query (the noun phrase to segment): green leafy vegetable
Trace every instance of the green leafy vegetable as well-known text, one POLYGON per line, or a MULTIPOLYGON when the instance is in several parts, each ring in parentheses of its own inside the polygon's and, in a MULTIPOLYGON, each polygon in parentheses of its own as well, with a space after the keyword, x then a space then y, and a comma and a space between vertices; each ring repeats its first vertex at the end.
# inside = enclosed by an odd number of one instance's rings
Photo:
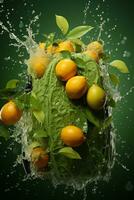
POLYGON ((16 98, 15 97, 13 101, 14 101, 18 108, 22 110, 30 108, 30 94, 28 93, 23 93, 22 95, 18 96, 16 98))
POLYGON ((56 15, 56 22, 58 27, 59 27, 63 34, 66 34, 68 32, 69 26, 68 22, 66 18, 62 16, 56 15))
POLYGON ((38 121, 38 122, 42 124, 44 121, 45 115, 43 111, 41 110, 34 110, 33 113, 35 117, 38 121))
POLYGON ((39 99, 38 100, 35 94, 33 96, 33 92, 32 95, 30 97, 30 108, 33 110, 41 110, 42 109, 39 99))
POLYGON ((65 92, 64 86, 61 81, 58 80, 55 74, 55 67, 58 61, 59 62, 62 58, 61 54, 58 58, 53 59, 53 60, 48 67, 45 74, 43 78, 39 80, 34 78, 33 83, 33 91, 36 95, 38 100, 40 100, 40 104, 42 105, 42 110, 45 114, 44 120, 43 124, 47 133, 51 139, 51 143, 53 143, 56 141, 58 142, 59 138, 58 138, 62 128, 70 124, 75 124, 83 130, 85 130, 85 124, 87 124, 87 120, 85 116, 81 111, 81 107, 81 106, 76 105, 72 102, 69 99, 65 92), (81 112, 81 115, 79 113, 81 112))
POLYGON ((46 137, 44 138, 48 137, 47 133, 45 132, 47 131, 45 131, 41 129, 41 130, 36 131, 33 136, 35 139, 42 138, 43 138, 46 137))
POLYGON ((120 72, 125 73, 129 73, 128 68, 125 63, 126 62, 124 62, 120 60, 115 60, 113 61, 109 64, 113 67, 117 68, 120 72))
POLYGON ((74 150, 70 147, 65 147, 61 149, 60 149, 58 153, 59 153, 65 156, 66 157, 67 157, 71 159, 81 159, 80 155, 74 150))
POLYGON ((88 32, 92 30, 94 28, 90 26, 79 26, 77 27, 76 27, 69 32, 67 36, 68 39, 75 39, 80 38, 88 32))

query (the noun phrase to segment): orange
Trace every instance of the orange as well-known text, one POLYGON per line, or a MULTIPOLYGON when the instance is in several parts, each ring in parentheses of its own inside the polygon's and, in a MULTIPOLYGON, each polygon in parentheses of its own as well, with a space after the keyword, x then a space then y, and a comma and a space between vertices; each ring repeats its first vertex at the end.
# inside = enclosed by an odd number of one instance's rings
POLYGON ((49 45, 47 48, 47 53, 52 54, 54 54, 56 52, 57 48, 57 46, 53 45, 49 45))
POLYGON ((80 145, 84 142, 85 138, 84 134, 82 130, 76 126, 72 125, 70 125, 65 127, 64 127, 61 132, 61 139, 64 143, 65 144, 72 147, 76 147, 80 145))
POLYGON ((85 77, 83 76, 75 76, 73 77, 67 81, 66 86, 66 92, 69 98, 72 99, 78 99, 82 97, 86 92, 88 88, 87 82, 85 77))
POLYGON ((75 50, 72 42, 68 40, 66 41, 60 42, 56 51, 57 52, 65 51, 74 52, 75 50))
POLYGON ((4 124, 9 125, 13 125, 20 120, 21 116, 22 116, 22 112, 16 105, 13 101, 10 101, 4 105, 1 110, 1 119, 4 124))
POLYGON ((44 74, 47 67, 50 61, 49 57, 45 55, 40 54, 38 55, 33 55, 29 60, 29 64, 30 68, 33 72, 37 78, 41 78, 44 74))
POLYGON ((92 50, 96 52, 97 53, 99 54, 97 55, 101 55, 103 52, 103 46, 100 42, 96 41, 92 41, 94 42, 89 43, 87 47, 87 50, 92 50))
POLYGON ((47 167, 48 163, 49 157, 46 153, 44 149, 41 147, 37 147, 33 149, 31 155, 31 159, 34 166, 34 168, 35 166, 37 170, 41 170, 46 167, 47 167))
POLYGON ((99 57, 97 52, 93 50, 88 50, 83 53, 89 56, 89 57, 97 62, 99 61, 99 57))
POLYGON ((41 42, 39 44, 39 48, 44 50, 45 48, 45 43, 41 42))
POLYGON ((93 84, 89 89, 87 95, 87 102, 90 107, 95 110, 99 110, 102 109, 102 108, 104 104, 106 95, 104 90, 102 88, 95 84, 93 84))
POLYGON ((75 62, 70 59, 62 59, 61 62, 60 60, 56 66, 56 75, 60 80, 65 81, 66 81, 72 77, 76 75, 77 71, 77 67, 75 62))

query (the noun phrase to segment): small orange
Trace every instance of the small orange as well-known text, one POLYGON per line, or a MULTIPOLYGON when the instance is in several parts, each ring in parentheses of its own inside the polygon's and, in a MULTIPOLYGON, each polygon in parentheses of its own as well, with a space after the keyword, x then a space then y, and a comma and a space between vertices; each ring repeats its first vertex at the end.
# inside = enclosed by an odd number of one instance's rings
POLYGON ((34 168, 35 166, 37 170, 41 170, 46 167, 47 167, 48 163, 49 157, 45 151, 44 148, 40 147, 37 147, 33 149, 31 155, 31 160, 34 166, 34 168))
POLYGON ((30 68, 33 72, 37 78, 41 78, 44 74, 47 67, 50 61, 49 57, 47 55, 39 54, 40 55, 36 54, 38 55, 32 55, 32 58, 31 56, 28 62, 28 66, 29 64, 30 68))
POLYGON ((99 61, 99 57, 97 52, 93 50, 88 50, 83 53, 89 56, 89 57, 97 62, 99 61))
POLYGON ((60 80, 65 81, 66 81, 72 77, 76 75, 77 71, 77 67, 75 62, 70 59, 62 59, 61 62, 60 60, 56 66, 56 75, 60 80))
POLYGON ((60 134, 61 139, 64 143, 65 144, 72 147, 76 147, 80 145, 84 142, 85 138, 84 134, 82 130, 76 126, 72 125, 70 125, 65 127, 64 127, 61 132, 61 136, 60 134))
POLYGON ((68 40, 66 41, 60 42, 56 51, 57 52, 65 51, 74 52, 75 50, 72 42, 68 40))
POLYGON ((52 54, 54 54, 56 51, 58 47, 54 45, 49 45, 47 48, 47 53, 52 54))
POLYGON ((66 92, 69 98, 72 99, 78 99, 82 97, 86 92, 88 88, 87 82, 85 77, 83 76, 75 76, 73 77, 67 81, 66 86, 66 92))
POLYGON ((105 102, 106 96, 106 94, 104 90, 96 84, 93 84, 89 89, 87 93, 87 102, 90 107, 95 110, 99 110, 102 109, 105 102))
POLYGON ((16 105, 13 101, 10 101, 4 105, 1 110, 1 119, 4 124, 9 125, 13 125, 20 120, 21 116, 22 116, 22 112, 16 105))
POLYGON ((103 52, 103 46, 100 42, 96 41, 92 41, 94 42, 89 43, 87 47, 88 50, 93 50, 99 54, 97 55, 101 55, 103 52))
POLYGON ((39 43, 39 48, 44 50, 45 48, 45 46, 46 44, 42 42, 39 43))

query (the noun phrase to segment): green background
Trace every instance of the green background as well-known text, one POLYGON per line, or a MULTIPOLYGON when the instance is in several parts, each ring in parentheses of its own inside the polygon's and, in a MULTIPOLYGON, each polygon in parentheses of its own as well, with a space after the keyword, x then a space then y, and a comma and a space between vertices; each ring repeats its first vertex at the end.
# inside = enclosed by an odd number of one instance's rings
MULTIPOLYGON (((113 169, 111 178, 109 182, 100 182, 97 186, 97 191, 90 185, 87 186, 87 199, 117 199, 120 197, 124 197, 128 199, 132 198, 134 191, 134 144, 133 146, 134 138, 134 124, 133 120, 134 116, 134 105, 133 107, 134 96, 133 89, 127 96, 126 94, 134 84, 134 79, 133 77, 134 69, 133 65, 134 61, 134 44, 133 40, 134 32, 134 6, 132 0, 123 1, 121 0, 104 0, 93 0, 88 11, 86 20, 87 24, 97 27, 100 22, 100 18, 96 15, 104 11, 103 15, 104 19, 110 18, 110 22, 106 24, 104 28, 105 30, 102 34, 102 38, 105 42, 105 48, 109 50, 112 49, 111 56, 113 59, 117 58, 124 59, 129 67, 130 73, 129 75, 120 75, 120 87, 121 95, 125 96, 114 111, 114 120, 117 138, 117 160, 113 169), (123 58, 123 52, 126 51, 130 52, 132 56, 123 58), (122 40, 124 36, 127 37, 125 44, 118 44, 122 40), (117 25, 117 29, 113 31, 110 30, 115 24, 117 25), (108 38, 106 34, 103 33, 106 31, 110 34, 112 39, 108 38), (123 169, 120 163, 127 167, 127 170, 123 169), (98 5, 100 5, 99 11, 95 10, 98 5)), ((55 22, 55 14, 66 16, 70 24, 70 28, 82 24, 84 15, 83 11, 88 1, 86 0, 39 0, 5 0, 3 4, 0 3, 0 10, 5 10, 0 13, 0 20, 7 26, 7 20, 5 16, 10 12, 9 20, 14 28, 14 33, 20 38, 22 38, 22 31, 25 35, 25 27, 23 27, 21 32, 19 27, 21 21, 20 17, 23 17, 23 24, 28 24, 35 15, 31 13, 34 9, 36 14, 42 13, 41 14, 39 21, 40 26, 39 31, 41 33, 36 36, 37 41, 43 40, 42 34, 56 31, 58 32, 55 22)), ((9 147, 9 143, 1 139, 0 144, 0 192, 5 198, 9 198, 19 196, 19 198, 40 199, 83 199, 83 191, 79 191, 72 195, 73 191, 70 187, 67 192, 64 193, 64 186, 60 186, 55 190, 50 183, 38 180, 21 181, 24 177, 24 172, 21 166, 13 168, 13 164, 17 153, 19 153, 20 149, 19 145, 14 146, 11 143, 12 151, 9 147)), ((7 33, 0 35, 0 88, 4 87, 7 81, 14 78, 18 78, 18 74, 21 73, 26 66, 18 62, 22 60, 28 56, 24 50, 24 55, 21 59, 15 48, 10 46, 11 41, 7 33), (10 56, 13 62, 3 59, 10 56)), ((94 31, 91 35, 95 40, 97 38, 97 34, 94 31)), ((36 25, 32 27, 35 32, 37 30, 36 25)), ((88 38, 85 39, 88 43, 88 38)))

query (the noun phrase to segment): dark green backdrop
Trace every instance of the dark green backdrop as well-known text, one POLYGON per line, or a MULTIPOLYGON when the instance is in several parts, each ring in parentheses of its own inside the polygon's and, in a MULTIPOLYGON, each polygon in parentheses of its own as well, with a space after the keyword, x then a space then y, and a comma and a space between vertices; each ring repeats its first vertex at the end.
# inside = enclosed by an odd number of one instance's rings
MULTIPOLYGON (((117 151, 119 154, 117 157, 118 161, 117 161, 113 170, 111 178, 108 183, 100 183, 96 192, 91 192, 92 188, 91 186, 87 186, 87 199, 117 199, 120 197, 124 197, 128 199, 132 198, 134 190, 134 144, 133 146, 134 138, 134 105, 133 107, 134 95, 132 90, 127 96, 126 93, 134 84, 134 80, 133 76, 134 72, 134 65, 133 67, 134 59, 134 21, 133 23, 134 15, 134 6, 132 0, 123 1, 121 0, 101 0, 93 0, 87 15, 87 23, 91 25, 96 26, 100 21, 100 20, 95 9, 99 4, 100 6, 99 12, 104 11, 104 19, 110 18, 110 22, 105 27, 109 34, 111 34, 112 40, 109 40, 103 33, 102 37, 106 42, 106 49, 113 49, 112 54, 113 58, 122 58, 127 62, 130 71, 130 75, 121 75, 120 91, 123 96, 126 95, 122 100, 118 105, 114 112, 114 120, 117 138, 117 151), (130 52, 132 56, 124 58, 122 56, 124 51, 130 52), (123 36, 127 37, 126 43, 121 45, 117 43, 122 40, 123 36), (116 31, 109 31, 110 27, 112 28, 114 24, 118 25, 116 31), (119 163, 121 163, 126 166, 128 170, 123 169, 119 163), (118 47, 119 51, 116 51, 116 47, 118 47), (95 18, 98 22, 94 22, 95 18), (91 16, 90 12, 92 12, 92 18, 91 16)), ((55 23, 55 14, 66 16, 68 18, 71 27, 82 24, 83 20, 83 11, 88 1, 86 0, 17 0, 4 0, 3 4, 0 3, 0 10, 5 9, 0 15, 0 20, 6 24, 8 20, 6 18, 7 13, 12 10, 9 20, 15 29, 15 34, 21 38, 21 33, 19 29, 20 21, 22 16, 24 24, 28 24, 32 18, 32 10, 35 10, 35 13, 42 14, 39 21, 40 25, 40 34, 36 36, 38 41, 43 39, 42 35, 45 31, 47 33, 57 30, 55 23)), ((1 139, 0 144, 0 193, 6 198, 20 196, 16 198, 43 199, 83 199, 83 192, 77 192, 71 197, 72 192, 71 188, 68 193, 64 195, 64 188, 61 186, 54 190, 50 183, 44 183, 44 181, 34 180, 24 182, 22 180, 24 177, 24 172, 21 166, 13 169, 13 163, 16 157, 16 153, 20 151, 19 146, 14 146, 12 152, 8 147, 8 143, 1 139)), ((6 83, 9 79, 16 78, 18 73, 22 72, 25 66, 19 64, 19 60, 23 60, 23 58, 18 58, 18 53, 15 48, 8 45, 11 41, 7 33, 2 34, 4 35, 0 35, 0 88, 4 87, 6 83), (16 62, 7 61, 3 58, 10 56, 16 62)), ((35 27, 33 31, 37 31, 35 27)), ((23 33, 25 32, 23 28, 23 33)))

